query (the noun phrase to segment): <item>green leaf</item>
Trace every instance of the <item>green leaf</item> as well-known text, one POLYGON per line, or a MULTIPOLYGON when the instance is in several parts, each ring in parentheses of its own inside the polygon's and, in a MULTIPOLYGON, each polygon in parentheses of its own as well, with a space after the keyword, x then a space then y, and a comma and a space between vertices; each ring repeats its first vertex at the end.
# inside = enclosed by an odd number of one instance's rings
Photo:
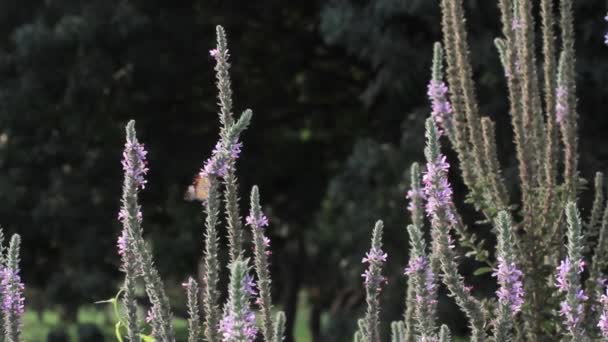
POLYGON ((477 276, 492 272, 493 269, 489 267, 483 267, 476 269, 473 274, 475 276, 477 276))
POLYGON ((155 342, 155 340, 152 336, 148 335, 140 334, 140 336, 143 342, 155 342))

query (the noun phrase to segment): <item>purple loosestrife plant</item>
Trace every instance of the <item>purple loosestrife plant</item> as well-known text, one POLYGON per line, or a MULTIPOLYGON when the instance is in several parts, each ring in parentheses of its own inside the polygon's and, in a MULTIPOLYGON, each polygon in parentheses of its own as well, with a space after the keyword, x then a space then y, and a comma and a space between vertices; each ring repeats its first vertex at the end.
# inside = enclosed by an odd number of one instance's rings
POLYGON ((219 244, 219 236, 217 230, 220 200, 219 197, 219 180, 214 176, 209 176, 209 187, 207 199, 204 203, 204 207, 206 215, 204 239, 205 240, 203 258, 204 270, 202 286, 203 286, 203 308, 205 320, 204 326, 205 326, 204 334, 207 341, 212 342, 219 342, 219 337, 218 326, 220 318, 220 308, 218 303, 220 294, 217 286, 219 279, 220 266, 218 258, 219 244))
POLYGON ((585 264, 582 258, 582 244, 583 238, 581 230, 581 220, 576 206, 573 202, 569 202, 566 208, 566 213, 568 224, 568 256, 562 261, 557 269, 556 280, 556 285, 560 292, 565 293, 565 298, 560 304, 559 314, 563 319, 569 335, 574 341, 587 341, 588 337, 585 331, 582 323, 584 319, 584 303, 588 298, 582 288, 580 276, 584 269, 585 264))
POLYGON ((426 200, 426 212, 431 221, 433 233, 433 252, 436 253, 441 265, 442 277, 443 282, 454 297, 457 303, 469 318, 473 335, 471 341, 478 342, 485 341, 486 337, 485 330, 485 319, 481 305, 470 293, 470 288, 465 285, 462 277, 458 272, 454 247, 450 232, 457 223, 453 210, 452 191, 447 177, 449 166, 445 157, 441 154, 437 130, 434 122, 430 117, 426 122, 426 133, 427 143, 425 149, 425 155, 427 160, 426 171, 423 177, 424 189, 426 200))
MULTIPOLYGON (((418 163, 412 163, 410 170, 410 188, 407 193, 408 207, 410 214, 412 223, 420 232, 424 227, 424 193, 421 187, 421 177, 420 168, 418 163)), ((396 335, 403 338, 404 342, 414 342, 417 328, 416 310, 417 306, 416 301, 416 291, 413 277, 407 277, 407 288, 405 304, 406 310, 404 316, 404 330, 402 335, 396 335)), ((433 266, 436 267, 437 263, 436 261, 433 266)), ((399 327, 395 326, 396 330, 399 327)), ((395 333, 399 332, 395 330, 395 333)))
POLYGON ((200 176, 209 179, 209 189, 207 198, 204 202, 206 216, 205 247, 203 262, 205 266, 205 272, 203 276, 203 304, 205 320, 205 337, 210 342, 219 342, 218 324, 220 319, 220 308, 218 303, 220 295, 217 286, 219 279, 220 268, 218 256, 219 250, 219 234, 217 230, 220 210, 220 201, 219 189, 222 179, 225 186, 224 195, 228 228, 228 235, 231 263, 242 253, 242 224, 238 204, 238 186, 235 174, 235 164, 243 146, 238 137, 249 124, 252 114, 250 110, 246 110, 235 123, 232 111, 232 92, 229 71, 230 65, 228 61, 229 56, 225 31, 220 25, 216 27, 217 40, 217 47, 209 52, 214 57, 220 109, 220 139, 200 172, 200 176))
POLYGON ((4 339, 8 342, 18 342, 22 341, 21 333, 22 323, 22 317, 24 313, 24 285, 21 281, 19 267, 19 252, 21 240, 19 235, 15 234, 11 239, 6 260, 6 264, 2 266, 0 277, 0 290, 2 301, 2 315, 4 319, 4 339))
MULTIPOLYGON (((172 323, 172 314, 168 298, 165 293, 162 281, 154 265, 151 253, 143 238, 142 219, 141 209, 138 203, 138 191, 145 187, 146 181, 144 177, 148 170, 146 166, 146 152, 143 146, 137 140, 134 121, 130 121, 126 127, 126 140, 122 163, 125 176, 123 187, 122 207, 118 216, 123 225, 123 229, 127 232, 126 237, 119 245, 119 251, 126 243, 125 256, 132 250, 137 267, 143 278, 145 283, 146 292, 151 303, 153 335, 158 341, 171 342, 175 340, 172 323)), ((134 305, 131 299, 126 310, 134 310, 130 306, 134 305)), ((135 322, 129 322, 128 327, 136 328, 135 322)), ((134 318, 136 314, 132 313, 130 319, 134 318)), ((129 335, 136 334, 130 331, 129 335)))
MULTIPOLYGON (((137 225, 141 225, 142 221, 142 216, 140 208, 131 214, 123 196, 123 204, 118 214, 118 218, 121 222, 123 227, 117 243, 118 253, 121 258, 121 269, 125 274, 125 278, 123 286, 123 294, 122 301, 125 308, 125 312, 128 338, 131 342, 140 342, 140 329, 137 316, 136 287, 137 278, 141 275, 141 265, 139 265, 135 255, 134 246, 130 233, 134 227, 131 227, 130 215, 133 215, 137 225)), ((133 141, 127 141, 124 148, 122 165, 125 176, 125 186, 127 178, 132 181, 131 186, 135 187, 135 192, 144 188, 146 183, 145 176, 148 171, 146 164, 146 152, 143 145, 133 141)))
POLYGON ((597 326, 600 330, 601 334, 604 339, 608 339, 608 287, 607 287, 604 294, 601 295, 600 299, 601 309, 601 313, 597 326))
POLYGON ((408 267, 405 270, 405 274, 412 278, 412 282, 415 290, 415 297, 414 302, 417 325, 418 339, 425 340, 435 338, 437 335, 435 323, 436 319, 437 289, 436 276, 432 269, 430 261, 426 251, 426 245, 422 231, 415 225, 409 225, 407 228, 410 239, 410 258, 408 267))
POLYGON ((254 260, 255 270, 258 277, 259 296, 257 302, 261 310, 262 331, 265 341, 274 341, 276 337, 282 339, 282 335, 275 337, 272 318, 271 281, 268 268, 269 263, 268 258, 270 254, 269 248, 270 246, 270 240, 266 237, 264 232, 269 223, 267 218, 261 210, 259 190, 257 186, 254 186, 251 191, 251 207, 249 216, 246 219, 246 223, 251 227, 253 238, 254 260))
POLYGON ((257 333, 257 328, 255 325, 255 315, 250 306, 252 297, 255 293, 249 282, 251 279, 248 275, 249 269, 248 260, 243 260, 239 258, 231 264, 231 272, 228 296, 228 301, 225 306, 223 316, 219 324, 219 330, 222 342, 251 342, 255 340, 257 333))
POLYGON ((187 298, 187 305, 189 317, 188 320, 188 342, 199 342, 201 339, 200 316, 199 312, 200 308, 198 304, 199 287, 197 282, 191 276, 183 285, 186 290, 187 298))
POLYGON ((514 320, 514 316, 520 312, 524 301, 524 293, 522 280, 523 274, 516 264, 515 248, 512 233, 512 225, 510 216, 505 210, 498 214, 495 224, 498 239, 497 248, 497 257, 498 265, 493 274, 499 284, 499 288, 496 292, 498 299, 498 306, 496 310, 496 318, 494 324, 494 338, 496 342, 507 342, 512 340, 512 330, 515 324, 514 320))
POLYGON ((242 247, 242 222, 239 214, 238 195, 238 181, 236 175, 235 164, 241 150, 242 145, 239 141, 239 136, 249 123, 252 111, 246 110, 236 123, 234 119, 231 82, 229 71, 230 67, 226 33, 222 26, 216 26, 217 47, 210 52, 216 62, 215 66, 220 110, 219 114, 221 127, 220 134, 220 139, 210 160, 216 175, 222 179, 225 185, 224 198, 226 206, 225 210, 228 227, 228 234, 231 262, 241 255, 242 247))
POLYGON ((362 275, 364 282, 366 293, 367 310, 365 316, 360 322, 360 327, 358 332, 356 333, 355 338, 363 342, 380 342, 380 336, 379 328, 380 318, 380 311, 379 298, 383 283, 387 280, 382 274, 382 266, 386 261, 387 255, 382 249, 382 239, 383 225, 382 221, 377 221, 373 230, 371 248, 362 260, 362 263, 367 263, 368 267, 362 275))
POLYGON ((443 57, 443 51, 440 43, 435 43, 432 68, 432 77, 427 88, 427 95, 431 103, 432 110, 431 115, 439 129, 439 133, 442 134, 444 130, 447 131, 447 135, 453 138, 452 116, 453 112, 452 106, 448 98, 448 88, 443 79, 442 71, 443 57))

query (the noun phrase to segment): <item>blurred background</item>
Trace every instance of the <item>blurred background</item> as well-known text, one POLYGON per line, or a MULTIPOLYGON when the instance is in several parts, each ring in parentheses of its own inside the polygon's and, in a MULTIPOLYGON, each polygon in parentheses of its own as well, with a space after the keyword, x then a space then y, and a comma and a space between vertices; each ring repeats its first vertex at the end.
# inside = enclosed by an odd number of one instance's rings
MULTIPOLYGON (((261 187, 264 208, 271 219, 273 298, 288 315, 288 341, 351 341, 357 318, 363 314, 362 261, 375 220, 384 219, 389 281, 383 296, 383 324, 402 317, 405 293, 404 267, 407 263, 406 204, 407 170, 411 162, 423 160, 423 121, 429 114, 426 92, 433 42, 441 39, 438 0, 251 1, 221 0, 20 0, 0 0, 0 220, 7 234, 18 232, 23 236, 22 271, 27 287, 26 341, 111 341, 113 317, 107 305, 93 303, 115 296, 122 282, 115 245, 120 228, 117 219, 122 178, 120 161, 126 121, 136 119, 139 136, 149 149, 149 183, 141 196, 144 212, 144 228, 178 317, 185 317, 185 297, 180 285, 188 275, 195 275, 202 252, 203 215, 199 203, 186 202, 183 194, 214 145, 218 132, 214 63, 208 52, 215 44, 215 25, 222 24, 228 32, 236 113, 251 107, 254 113, 253 125, 243 134, 244 150, 238 166, 243 215, 248 206, 248 191, 255 183, 261 187)), ((582 175, 588 179, 607 166, 608 49, 603 44, 605 1, 578 1, 576 6, 582 175)), ((504 79, 492 41, 499 34, 498 11, 495 1, 470 0, 466 1, 473 65, 482 112, 497 121, 500 155, 510 187, 516 187, 516 171, 504 79)), ((441 319, 460 335, 466 328, 456 306, 443 294, 439 309, 441 319)), ((462 269, 480 296, 493 292, 494 284, 489 274, 474 276, 475 262, 466 262, 462 269)), ((472 228, 484 237, 489 227, 473 224, 479 217, 462 201, 464 190, 458 174, 453 172, 457 201, 472 228)), ((583 195, 583 205, 589 202, 589 193, 583 195)), ((184 321, 175 322, 183 332, 184 321)))

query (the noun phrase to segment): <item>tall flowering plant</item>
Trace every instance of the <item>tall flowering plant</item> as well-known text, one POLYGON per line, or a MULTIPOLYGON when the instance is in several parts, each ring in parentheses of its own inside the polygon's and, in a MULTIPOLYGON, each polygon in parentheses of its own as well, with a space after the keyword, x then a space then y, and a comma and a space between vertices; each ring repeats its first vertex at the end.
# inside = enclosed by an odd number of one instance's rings
POLYGON ((576 203, 582 184, 578 171, 576 87, 574 66, 575 60, 572 0, 560 0, 557 9, 553 0, 540 0, 541 40, 535 38, 535 13, 530 0, 498 0, 503 36, 495 39, 508 90, 509 112, 514 133, 521 198, 515 198, 505 184, 496 150, 494 122, 480 114, 468 48, 463 0, 441 0, 443 44, 435 44, 431 81, 427 87, 432 113, 426 124, 426 169, 421 178, 417 163, 412 168, 412 187, 408 195, 412 224, 408 228, 411 242, 410 259, 406 272, 408 283, 404 321, 391 324, 393 341, 433 341, 449 339, 449 331, 438 329, 433 310, 435 301, 433 280, 438 278, 468 318, 472 341, 534 341, 562 337, 575 342, 608 339, 608 304, 605 275, 607 265, 608 210, 603 193, 603 175, 598 173, 595 180, 596 194, 588 220, 581 219, 576 203), (464 226, 453 199, 450 181, 450 163, 440 150, 442 135, 450 143, 458 160, 462 179, 468 190, 467 200, 483 219, 479 229, 494 221, 490 227, 498 239, 493 259, 488 247, 464 226), (492 268, 498 287, 494 298, 476 298, 457 269, 461 249, 492 268), (423 209, 430 224, 431 249, 425 251, 423 209), (536 62, 536 41, 542 41, 543 62, 536 62), (556 45, 556 33, 560 34, 560 46, 556 45), (444 81, 443 64, 447 66, 444 81))
MULTIPOLYGON (((239 213, 236 162, 243 146, 239 139, 240 135, 248 126, 252 116, 251 110, 246 110, 236 121, 233 114, 226 35, 222 27, 217 27, 217 47, 210 52, 216 63, 220 110, 220 138, 201 170, 197 181, 196 198, 201 200, 206 217, 205 224, 203 259, 205 270, 201 285, 191 277, 183 284, 186 291, 188 311, 189 341, 230 342, 254 341, 260 334, 264 341, 280 342, 283 338, 285 325, 285 315, 280 311, 272 318, 271 281, 269 270, 270 242, 264 231, 269 224, 267 217, 262 213, 257 186, 252 189, 251 202, 251 213, 245 221, 253 230, 254 269, 258 279, 258 287, 250 273, 251 267, 243 249, 243 223, 239 213), (227 301, 220 310, 220 290, 218 286, 221 270, 219 255, 220 248, 218 227, 221 203, 220 194, 222 185, 227 225, 230 279, 227 301), (260 330, 256 318, 258 314, 263 324, 260 330), (259 313, 254 310, 254 304, 260 307, 259 313), (198 303, 202 302, 203 316, 198 303)), ((172 310, 159 273, 154 265, 152 253, 144 238, 142 226, 143 218, 142 209, 138 202, 138 193, 147 186, 146 176, 148 172, 147 152, 136 136, 135 124, 132 120, 126 127, 126 140, 122 163, 124 174, 122 205, 118 217, 123 227, 117 243, 117 248, 125 278, 121 294, 125 314, 117 326, 125 328, 117 331, 117 338, 122 341, 123 331, 129 341, 141 341, 146 328, 137 315, 138 304, 135 299, 136 284, 143 281, 147 296, 151 304, 145 322, 151 330, 151 335, 156 341, 169 342, 175 341, 172 310)), ((3 294, 5 301, 10 299, 11 311, 5 314, 7 325, 17 319, 11 314, 20 307, 12 303, 19 300, 17 268, 13 267, 5 272, 6 282, 12 297, 3 294)))

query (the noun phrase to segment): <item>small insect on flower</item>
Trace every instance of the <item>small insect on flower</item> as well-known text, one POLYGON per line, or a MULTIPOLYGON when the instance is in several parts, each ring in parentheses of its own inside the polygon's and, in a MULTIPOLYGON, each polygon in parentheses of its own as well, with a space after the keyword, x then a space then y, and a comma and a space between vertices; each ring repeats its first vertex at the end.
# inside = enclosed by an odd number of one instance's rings
POLYGON ((200 174, 194 178, 193 184, 189 186, 186 192, 185 196, 185 200, 190 201, 195 201, 195 200, 203 202, 208 199, 209 193, 210 183, 208 177, 200 174))

